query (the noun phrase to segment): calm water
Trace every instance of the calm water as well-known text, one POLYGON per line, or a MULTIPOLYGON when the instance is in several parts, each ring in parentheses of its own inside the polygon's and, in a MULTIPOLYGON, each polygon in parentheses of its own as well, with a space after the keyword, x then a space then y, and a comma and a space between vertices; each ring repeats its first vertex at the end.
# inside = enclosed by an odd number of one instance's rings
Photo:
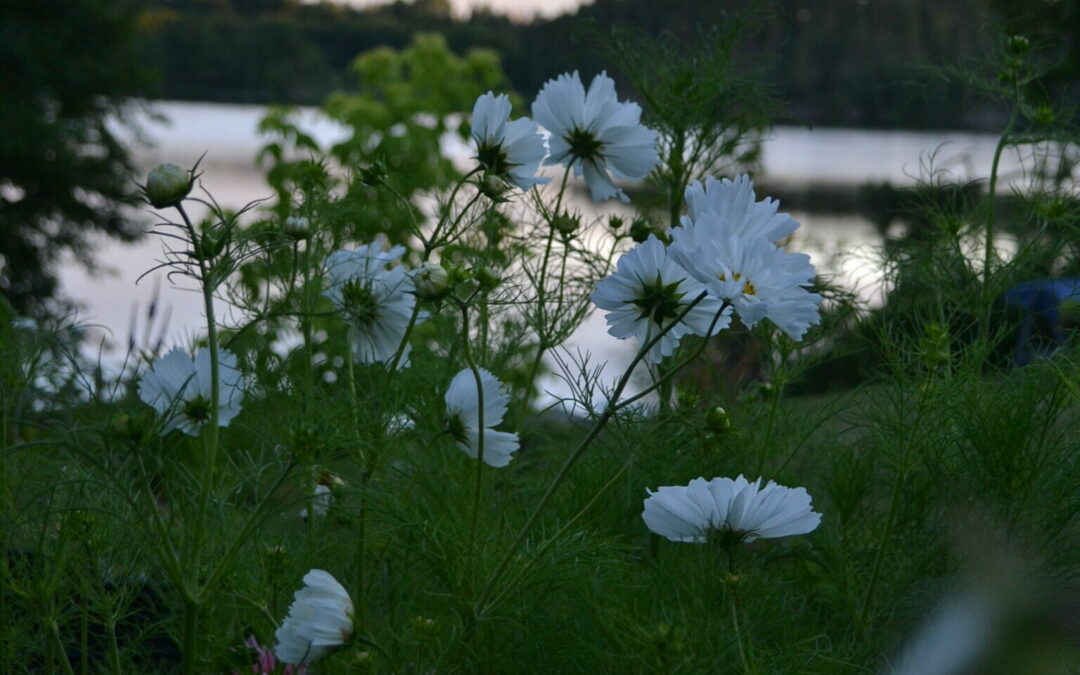
MULTIPOLYGON (((947 170, 962 181, 988 174, 996 138, 988 135, 964 133, 892 132, 818 128, 778 127, 764 146, 762 181, 795 185, 827 183, 857 185, 868 181, 913 184, 933 154, 935 168, 947 170)), ((144 120, 144 133, 155 145, 137 149, 135 156, 142 174, 163 160, 189 166, 205 152, 203 181, 223 206, 238 206, 271 193, 254 159, 261 144, 255 129, 265 109, 261 106, 168 102, 159 102, 155 108, 168 119, 168 123, 144 120)), ((61 278, 65 293, 85 304, 80 318, 98 327, 95 334, 124 347, 135 308, 142 313, 153 294, 155 283, 162 283, 162 305, 171 312, 169 343, 184 342, 202 331, 201 298, 193 291, 169 286, 161 274, 150 275, 136 286, 136 278, 160 257, 161 244, 153 236, 127 247, 103 241, 98 255, 109 274, 92 278, 72 264, 64 267, 61 278)), ((870 303, 878 296, 877 268, 873 263, 873 250, 881 241, 874 227, 865 219, 848 215, 791 212, 803 224, 790 248, 810 253, 819 269, 838 276, 870 303)), ((603 317, 595 314, 574 339, 576 346, 592 350, 598 359, 611 359, 613 369, 626 357, 627 346, 606 335, 603 317)), ((303 125, 324 147, 344 137, 344 130, 308 109, 302 111, 303 125)), ((467 166, 469 150, 457 140, 443 147, 447 155, 467 166)), ((614 202, 595 207, 580 197, 577 206, 597 215, 622 207, 614 202)), ((1018 170, 1020 165, 1016 157, 1005 157, 1003 176, 1018 170)))

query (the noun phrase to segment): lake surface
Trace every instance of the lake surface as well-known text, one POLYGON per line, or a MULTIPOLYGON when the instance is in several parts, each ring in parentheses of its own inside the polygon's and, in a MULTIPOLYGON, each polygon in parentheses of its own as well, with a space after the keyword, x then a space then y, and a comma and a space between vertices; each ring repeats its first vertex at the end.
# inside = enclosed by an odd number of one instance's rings
MULTIPOLYGON (((777 126, 764 145, 762 182, 795 186, 826 183, 855 186, 868 182, 886 182, 898 185, 914 184, 933 155, 935 167, 949 171, 959 180, 972 180, 988 174, 997 138, 991 135, 966 133, 897 132, 777 126)), ((143 176, 153 166, 165 160, 189 167, 204 153, 202 181, 222 205, 235 207, 272 194, 254 160, 262 143, 256 128, 266 109, 262 106, 158 101, 153 107, 167 122, 142 117, 143 134, 153 145, 135 147, 134 156, 143 176)), ((133 315, 141 316, 153 296, 155 284, 161 284, 161 306, 171 313, 168 344, 185 344, 204 330, 200 295, 189 289, 170 287, 162 273, 150 274, 137 285, 135 280, 160 257, 161 242, 152 236, 130 246, 102 240, 97 256, 109 273, 92 277, 74 265, 65 265, 60 273, 63 292, 84 304, 80 319, 95 326, 93 352, 104 336, 121 349, 105 354, 107 360, 121 357, 133 315)), ((851 215, 791 212, 802 224, 790 249, 810 253, 817 268, 858 289, 863 300, 873 304, 880 290, 877 268, 873 261, 874 249, 882 240, 870 221, 851 215)), ((573 340, 577 347, 591 350, 598 359, 610 359, 612 370, 628 358, 629 346, 607 336, 603 316, 595 313, 573 340)), ((300 109, 301 126, 325 147, 345 137, 344 129, 318 115, 315 109, 300 109)), ((594 206, 580 193, 574 204, 587 213, 599 214, 624 208, 617 201, 594 206)), ((443 149, 456 162, 468 167, 468 147, 459 142, 448 142, 443 149)), ((1014 154, 1004 157, 1002 175, 1006 177, 1020 172, 1022 160, 1014 154)))

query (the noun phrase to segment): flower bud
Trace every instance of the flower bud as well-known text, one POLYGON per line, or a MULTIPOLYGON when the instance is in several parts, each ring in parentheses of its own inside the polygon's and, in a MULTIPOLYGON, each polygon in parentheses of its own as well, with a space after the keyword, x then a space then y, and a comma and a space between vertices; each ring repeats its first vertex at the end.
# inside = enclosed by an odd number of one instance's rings
POLYGON ((498 274, 492 268, 485 266, 476 266, 473 271, 473 277, 484 291, 490 291, 497 287, 501 280, 498 274))
POLYGON ((647 240, 650 235, 653 235, 665 243, 670 239, 663 227, 653 225, 648 220, 638 217, 632 223, 629 232, 632 239, 637 243, 641 243, 647 240))
POLYGON ((163 208, 178 205, 188 194, 192 186, 193 179, 187 170, 174 163, 163 163, 152 169, 148 176, 144 190, 147 200, 156 208, 163 208))
POLYGON ((615 215, 610 215, 609 218, 608 225, 610 229, 614 230, 618 230, 624 225, 625 221, 622 217, 615 215))
POLYGON ((434 301, 443 298, 449 290, 449 272, 439 264, 428 262, 419 266, 413 273, 413 281, 417 298, 434 301))
POLYGON ((382 184, 385 180, 387 174, 385 166, 380 162, 376 162, 370 166, 361 169, 359 174, 360 182, 365 185, 371 187, 376 187, 382 184))
POLYGON ((919 345, 922 359, 927 366, 935 367, 947 364, 951 360, 950 343, 950 337, 948 327, 937 322, 930 322, 926 327, 923 334, 920 338, 919 345))
POLYGON ((291 239, 299 241, 307 238, 310 233, 310 222, 308 218, 300 216, 290 216, 283 221, 282 228, 282 232, 291 239))
POLYGON ((574 233, 580 227, 580 219, 576 216, 572 216, 566 212, 561 213, 563 214, 556 215, 551 224, 554 229, 564 235, 568 236, 574 233))
POLYGON ((209 260, 220 254, 230 239, 230 233, 226 230, 208 230, 201 235, 198 241, 197 250, 199 257, 203 260, 209 260))
POLYGON ((1055 112, 1052 106, 1043 104, 1035 108, 1030 114, 1030 119, 1035 125, 1044 127, 1053 124, 1055 117, 1055 112))
POLYGON ((710 432, 717 434, 725 434, 731 430, 731 422, 730 417, 726 410, 720 406, 716 406, 706 412, 705 419, 706 426, 710 432))
POLYGON ((1026 54, 1031 48, 1031 42, 1026 36, 1020 35, 1014 35, 1009 37, 1006 43, 1007 51, 1012 54, 1021 55, 1026 54))
POLYGON ((507 189, 506 183, 496 175, 488 173, 478 183, 479 191, 490 199, 495 202, 500 202, 505 201, 502 196, 507 189))

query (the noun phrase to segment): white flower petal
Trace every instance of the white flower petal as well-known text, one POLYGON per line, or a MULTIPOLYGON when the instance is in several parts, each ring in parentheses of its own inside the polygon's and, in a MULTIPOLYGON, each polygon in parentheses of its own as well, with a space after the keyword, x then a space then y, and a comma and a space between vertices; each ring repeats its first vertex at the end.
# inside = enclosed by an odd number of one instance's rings
POLYGON ((347 592, 333 576, 322 570, 312 569, 303 579, 305 586, 296 592, 286 618, 275 634, 276 641, 275 654, 280 661, 293 664, 308 664, 317 661, 345 643, 352 632, 353 603, 347 592))
POLYGON ((817 528, 822 516, 812 510, 811 498, 804 488, 789 488, 770 482, 762 489, 760 478, 751 482, 740 475, 735 479, 720 477, 707 481, 699 477, 686 486, 662 486, 645 500, 643 517, 649 529, 673 541, 701 543, 707 541, 709 531, 735 533, 748 542, 760 538, 774 538, 807 533, 817 528))
MULTIPOLYGON (((493 375, 485 369, 479 369, 484 402, 482 428, 484 443, 483 460, 491 466, 500 467, 508 465, 518 447, 517 434, 496 431, 492 428, 501 423, 509 406, 509 394, 504 385, 493 375)), ((467 438, 458 440, 458 446, 468 455, 475 458, 478 453, 481 428, 480 412, 475 375, 471 369, 466 368, 456 374, 445 395, 448 417, 457 419, 462 425, 467 438)))
MULTIPOLYGON (((590 298, 598 308, 609 311, 606 317, 609 334, 621 339, 635 337, 641 345, 647 343, 700 295, 705 291, 705 287, 691 276, 668 256, 668 249, 653 235, 645 241, 638 244, 619 259, 614 273, 600 282, 590 298), (643 305, 647 297, 657 293, 657 286, 666 288, 673 285, 678 299, 672 298, 672 305, 664 307, 664 312, 658 316, 643 305)), ((720 300, 706 295, 649 351, 649 358, 657 363, 674 353, 683 335, 692 334, 707 337, 713 321, 722 306, 720 300)), ((726 310, 714 326, 711 334, 716 334, 730 324, 730 310, 726 310)))
POLYGON ((613 184, 609 171, 622 178, 641 178, 647 175, 659 161, 656 146, 657 133, 640 125, 640 108, 637 104, 617 101, 613 80, 602 73, 596 76, 586 92, 576 71, 571 75, 562 75, 545 83, 532 106, 534 120, 552 133, 548 141, 550 152, 546 164, 561 164, 573 168, 576 175, 584 175, 593 201, 601 201, 615 197, 628 202, 625 193, 613 184), (583 134, 591 136, 597 147, 588 151, 589 156, 577 156, 575 152, 585 154, 581 146, 574 148, 570 140, 583 134))
MULTIPOLYGON (((355 357, 362 363, 390 363, 404 340, 416 301, 412 279, 404 267, 399 266, 387 269, 387 265, 401 256, 405 248, 397 246, 384 253, 380 248, 365 245, 353 250, 341 250, 331 253, 324 264, 330 285, 324 294, 337 309, 344 312, 349 323, 349 337, 355 357), (343 291, 349 283, 367 289, 373 306, 372 310, 363 316, 350 316, 343 291)), ((407 365, 407 360, 403 358, 398 363, 399 369, 407 365)))
MULTIPOLYGON (((181 348, 175 348, 155 361, 148 372, 143 375, 139 387, 140 398, 166 417, 161 434, 176 429, 190 435, 196 435, 207 420, 191 419, 185 416, 185 404, 201 399, 208 405, 212 396, 210 355, 208 347, 199 349, 193 360, 181 348)), ((219 348, 219 392, 218 423, 219 427, 226 427, 240 412, 243 398, 242 375, 236 367, 237 359, 234 353, 219 348)))

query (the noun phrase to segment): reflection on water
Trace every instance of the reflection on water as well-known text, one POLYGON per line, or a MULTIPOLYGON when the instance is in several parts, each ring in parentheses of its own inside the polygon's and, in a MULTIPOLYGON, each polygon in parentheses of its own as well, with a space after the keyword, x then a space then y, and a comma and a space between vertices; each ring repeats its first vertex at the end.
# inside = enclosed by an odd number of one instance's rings
MULTIPOLYGON (((935 151, 935 167, 951 169, 957 177, 964 180, 987 174, 996 139, 989 135, 958 133, 924 133, 778 127, 764 145, 762 181, 795 185, 830 183, 856 185, 873 180, 908 185, 935 151)), ((155 106, 170 122, 143 121, 144 133, 155 145, 137 149, 134 156, 142 174, 162 160, 189 166, 206 152, 202 165, 204 183, 223 206, 235 207, 272 194, 254 160, 261 143, 255 129, 266 108, 246 105, 164 102, 155 106)), ((161 257, 161 241, 154 236, 129 246, 103 240, 98 256, 109 275, 91 277, 74 265, 66 265, 61 273, 63 292, 85 304, 81 319, 98 326, 123 351, 134 307, 147 307, 160 271, 150 275, 136 286, 135 279, 161 257)), ((869 220, 853 215, 794 212, 802 225, 790 249, 809 252, 820 272, 853 289, 868 303, 880 302, 880 281, 874 250, 883 240, 869 220)), ((163 281, 162 303, 171 308, 171 342, 185 342, 202 331, 201 297, 190 288, 173 288, 163 281)), ((571 340, 578 348, 591 350, 598 360, 610 359, 612 372, 628 359, 627 346, 606 335, 603 317, 595 314, 571 340)), ((324 147, 347 137, 343 128, 318 116, 314 109, 301 110, 301 126, 324 147)), ((617 202, 595 206, 580 192, 571 203, 590 216, 625 208, 617 202)), ((449 156, 467 166, 469 149, 459 140, 448 140, 443 149, 449 156)), ((1006 158, 1003 175, 1019 167, 1015 158, 1006 158)), ((147 217, 145 210, 134 217, 147 217)))

